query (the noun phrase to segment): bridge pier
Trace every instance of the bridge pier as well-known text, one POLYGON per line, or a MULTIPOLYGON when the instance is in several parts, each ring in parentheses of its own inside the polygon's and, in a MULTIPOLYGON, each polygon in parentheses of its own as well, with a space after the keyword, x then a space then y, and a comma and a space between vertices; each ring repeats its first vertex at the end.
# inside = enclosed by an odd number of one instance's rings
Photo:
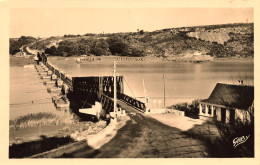
POLYGON ((53 74, 51 70, 48 70, 47 73, 48 76, 51 76, 53 74))
POLYGON ((53 74, 51 76, 51 80, 53 81, 57 81, 58 80, 57 75, 53 74))
POLYGON ((57 87, 62 87, 63 83, 63 81, 59 79, 57 79, 56 84, 57 87))
MULTIPOLYGON (((75 107, 82 107, 87 103, 88 105, 91 104, 93 105, 96 101, 102 102, 102 107, 106 112, 108 114, 114 111, 114 103, 112 98, 114 95, 114 81, 116 82, 117 92, 116 94, 118 99, 139 110, 142 112, 145 112, 145 104, 131 97, 124 94, 124 89, 123 76, 116 76, 116 80, 111 76, 107 76, 85 77, 71 77, 70 75, 66 75, 62 70, 52 64, 47 60, 47 56, 43 52, 41 55, 42 61, 36 67, 37 71, 41 78, 47 80, 47 79, 54 80, 49 82, 46 81, 46 85, 54 82, 58 88, 48 88, 48 92, 60 92, 64 95, 69 98, 71 103, 75 104, 75 107)), ((126 111, 119 111, 120 114, 126 111)))
POLYGON ((61 90, 62 94, 66 95, 66 97, 69 92, 69 87, 65 84, 63 84, 61 90))

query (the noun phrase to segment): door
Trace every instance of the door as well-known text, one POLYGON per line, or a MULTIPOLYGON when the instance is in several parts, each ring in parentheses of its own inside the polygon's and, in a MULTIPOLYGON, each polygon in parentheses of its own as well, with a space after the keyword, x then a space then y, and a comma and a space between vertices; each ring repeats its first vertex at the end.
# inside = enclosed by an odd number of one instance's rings
POLYGON ((226 122, 226 108, 221 108, 221 122, 224 123, 226 122))
POLYGON ((235 111, 236 110, 232 109, 230 111, 230 124, 234 124, 235 120, 235 111))

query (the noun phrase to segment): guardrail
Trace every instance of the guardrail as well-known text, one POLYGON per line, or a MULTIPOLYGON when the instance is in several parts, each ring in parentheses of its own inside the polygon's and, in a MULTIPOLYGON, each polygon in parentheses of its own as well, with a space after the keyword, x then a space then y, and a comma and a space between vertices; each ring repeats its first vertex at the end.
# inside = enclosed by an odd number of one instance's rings
POLYGON ((114 100, 107 96, 108 95, 102 94, 100 99, 101 105, 102 103, 102 108, 106 110, 107 113, 115 111, 114 110, 114 100))
POLYGON ((67 85, 68 85, 71 89, 73 85, 72 82, 72 78, 67 76, 66 74, 59 69, 54 66, 54 65, 47 61, 46 60, 45 64, 48 69, 49 69, 56 75, 67 85))
MULTIPOLYGON (((98 95, 99 94, 101 95, 100 98, 103 108, 110 112, 113 112, 113 100, 112 98, 104 94, 111 94, 112 96, 113 86, 113 77, 100 77, 88 77, 73 77, 73 78, 68 76, 62 71, 49 62, 45 54, 42 54, 43 62, 45 65, 65 83, 72 89, 75 88, 76 91, 78 91, 78 94, 83 94, 84 96, 86 92, 89 93, 94 93, 98 95), (77 87, 73 87, 76 85, 73 83, 77 81, 77 87), (110 87, 111 91, 107 89, 109 89, 110 87)), ((124 102, 136 109, 140 111, 145 112, 146 108, 145 104, 142 102, 123 93, 123 77, 118 75, 117 79, 117 83, 118 99, 119 99, 124 102)))
POLYGON ((146 108, 145 103, 142 102, 129 96, 122 93, 118 94, 118 99, 119 99, 125 102, 131 106, 137 109, 138 110, 143 111, 141 112, 145 112, 146 108))

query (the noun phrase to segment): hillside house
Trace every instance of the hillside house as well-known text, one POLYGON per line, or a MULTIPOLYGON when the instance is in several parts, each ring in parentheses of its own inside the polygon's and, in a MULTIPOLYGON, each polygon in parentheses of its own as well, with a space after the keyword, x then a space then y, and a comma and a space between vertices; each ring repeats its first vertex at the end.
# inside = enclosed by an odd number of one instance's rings
POLYGON ((223 123, 227 123, 234 124, 236 120, 241 120, 242 122, 249 121, 250 123, 250 114, 253 114, 254 91, 254 87, 252 86, 241 85, 227 84, 217 83, 217 84, 208 99, 202 100, 199 103, 199 118, 202 119, 214 121, 218 121, 223 123))

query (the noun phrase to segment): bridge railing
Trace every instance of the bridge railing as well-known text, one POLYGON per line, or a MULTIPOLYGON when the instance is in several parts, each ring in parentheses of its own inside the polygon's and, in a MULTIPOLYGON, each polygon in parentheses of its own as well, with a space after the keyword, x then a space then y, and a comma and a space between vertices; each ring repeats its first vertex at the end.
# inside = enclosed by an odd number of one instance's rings
POLYGON ((67 76, 68 75, 64 75, 66 74, 61 72, 61 74, 60 72, 61 78, 65 84, 66 83, 69 87, 73 87, 72 78, 67 76))
MULTIPOLYGON (((63 72, 57 68, 52 64, 48 61, 45 54, 41 56, 47 60, 43 61, 46 66, 74 91, 75 89, 75 93, 78 95, 84 96, 82 98, 86 99, 85 96, 88 97, 86 93, 91 93, 97 95, 97 97, 92 98, 94 99, 98 98, 99 94, 102 96, 98 99, 100 99, 104 109, 105 109, 110 112, 114 111, 113 110, 113 99, 110 97, 113 97, 113 77, 107 76, 109 77, 73 77, 73 78, 68 76, 63 72), (107 94, 111 95, 112 96, 107 96, 107 94)), ((145 112, 146 108, 145 104, 142 102, 123 93, 124 89, 123 88, 123 77, 121 76, 117 76, 117 89, 118 93, 117 94, 119 99, 124 102, 136 109, 140 111, 145 112)))
POLYGON ((45 64, 48 69, 49 69, 56 75, 66 84, 67 84, 71 89, 73 85, 72 81, 72 78, 67 76, 65 73, 58 69, 53 66, 50 62, 46 61, 45 64))
POLYGON ((115 111, 114 110, 114 100, 106 95, 104 94, 102 94, 100 99, 101 105, 102 103, 102 107, 105 111, 106 110, 107 113, 115 111))
POLYGON ((125 102, 131 106, 135 108, 140 111, 145 112, 146 108, 145 103, 142 102, 127 95, 122 93, 118 94, 118 99, 119 99, 125 102))

